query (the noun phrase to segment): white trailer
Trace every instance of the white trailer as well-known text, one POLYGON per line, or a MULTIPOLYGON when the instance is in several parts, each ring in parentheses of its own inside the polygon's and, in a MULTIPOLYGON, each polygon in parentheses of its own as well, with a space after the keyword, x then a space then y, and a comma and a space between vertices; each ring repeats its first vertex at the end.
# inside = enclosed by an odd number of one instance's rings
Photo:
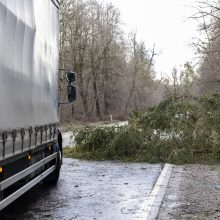
MULTIPOLYGON (((62 160, 62 136, 58 129, 58 123, 59 119, 58 112, 58 93, 59 37, 59 0, 0 0, 0 210, 1 210, 42 180, 46 182, 56 183, 58 179, 62 160)), ((74 89, 70 84, 68 90, 70 92, 69 97, 72 102, 71 96, 74 89)))

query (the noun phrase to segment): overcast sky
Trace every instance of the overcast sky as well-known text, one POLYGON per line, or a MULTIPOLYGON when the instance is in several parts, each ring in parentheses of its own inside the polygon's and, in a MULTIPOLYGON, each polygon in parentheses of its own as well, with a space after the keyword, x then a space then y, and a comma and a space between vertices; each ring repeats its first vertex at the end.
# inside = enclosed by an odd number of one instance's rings
POLYGON ((170 73, 174 66, 178 68, 187 61, 192 59, 194 56, 194 51, 189 45, 194 37, 198 36, 197 28, 199 24, 192 20, 187 18, 192 15, 195 11, 192 6, 195 5, 195 0, 125 0, 104 0, 104 2, 111 2, 121 11, 121 19, 124 24, 124 28, 126 32, 135 31, 136 29, 139 40, 143 40, 148 48, 153 47, 154 42, 157 50, 161 52, 160 56, 156 60, 156 71, 159 73, 170 73))

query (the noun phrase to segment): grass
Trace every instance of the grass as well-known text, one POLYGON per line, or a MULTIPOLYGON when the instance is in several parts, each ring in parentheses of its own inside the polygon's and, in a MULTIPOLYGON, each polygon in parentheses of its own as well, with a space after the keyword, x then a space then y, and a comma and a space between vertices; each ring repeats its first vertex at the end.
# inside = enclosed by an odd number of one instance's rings
POLYGON ((67 147, 63 149, 63 156, 67 158, 72 158, 88 160, 95 160, 99 161, 108 160, 108 159, 104 153, 104 152, 99 150, 93 151, 86 151, 84 150, 80 147, 67 147))
POLYGON ((109 121, 105 121, 91 122, 74 121, 74 123, 68 123, 62 124, 61 123, 60 128, 62 132, 67 132, 69 131, 82 129, 86 127, 103 127, 104 125, 108 125, 112 123, 116 122, 118 121, 112 121, 114 122, 109 121))

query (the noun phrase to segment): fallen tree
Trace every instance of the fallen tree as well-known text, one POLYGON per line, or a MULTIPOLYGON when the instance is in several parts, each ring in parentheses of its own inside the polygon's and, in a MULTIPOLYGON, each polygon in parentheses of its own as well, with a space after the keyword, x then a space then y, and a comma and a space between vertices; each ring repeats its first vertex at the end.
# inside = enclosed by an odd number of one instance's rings
POLYGON ((117 126, 96 128, 92 127, 86 127, 82 129, 74 131, 75 139, 77 148, 68 148, 64 151, 66 156, 74 157, 83 159, 116 160, 144 162, 149 162, 153 163, 164 162, 180 164, 187 163, 217 163, 220 158, 220 93, 211 93, 200 97, 184 97, 168 98, 155 107, 151 108, 146 113, 141 113, 135 112, 130 116, 128 125, 120 127, 117 126))

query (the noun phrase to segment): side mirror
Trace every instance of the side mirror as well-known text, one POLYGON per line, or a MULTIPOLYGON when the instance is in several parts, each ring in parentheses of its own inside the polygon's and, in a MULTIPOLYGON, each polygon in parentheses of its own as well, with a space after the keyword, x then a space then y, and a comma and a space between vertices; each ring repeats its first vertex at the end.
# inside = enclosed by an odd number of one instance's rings
POLYGON ((75 80, 75 72, 68 70, 66 72, 66 80, 70 83, 74 82, 75 80))
POLYGON ((68 101, 71 102, 72 102, 76 100, 76 90, 75 86, 70 85, 67 87, 68 101))

